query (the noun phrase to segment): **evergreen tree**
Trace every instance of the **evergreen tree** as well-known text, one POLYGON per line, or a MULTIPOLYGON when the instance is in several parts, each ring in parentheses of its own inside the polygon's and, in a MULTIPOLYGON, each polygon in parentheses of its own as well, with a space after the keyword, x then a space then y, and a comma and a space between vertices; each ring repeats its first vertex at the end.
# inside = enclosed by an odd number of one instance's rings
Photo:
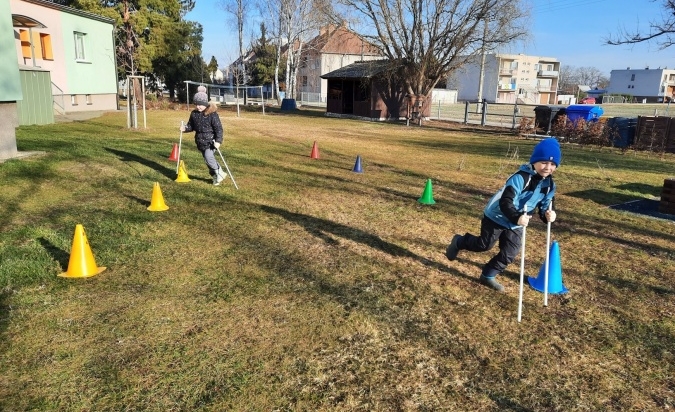
POLYGON ((267 30, 263 22, 260 26, 261 36, 255 43, 253 47, 253 51, 255 55, 255 59, 252 65, 249 66, 251 82, 254 85, 271 85, 274 81, 274 74, 276 62, 276 54, 275 45, 270 43, 267 38, 267 30))

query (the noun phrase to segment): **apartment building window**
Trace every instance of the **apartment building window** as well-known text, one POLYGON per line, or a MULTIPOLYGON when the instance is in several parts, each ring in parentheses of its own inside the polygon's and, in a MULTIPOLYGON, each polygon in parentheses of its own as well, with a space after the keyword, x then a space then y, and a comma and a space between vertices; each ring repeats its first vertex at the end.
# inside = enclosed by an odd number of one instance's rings
POLYGON ((92 99, 90 94, 86 94, 88 95, 85 95, 85 100, 87 105, 92 105, 93 103, 92 104, 92 99))
POLYGON ((631 74, 631 81, 634 81, 635 79, 635 74, 631 74))
POLYGON ((85 61, 86 59, 85 49, 86 41, 86 34, 79 32, 74 32, 75 50, 75 57, 76 61, 85 61))
POLYGON ((71 105, 73 106, 77 106, 78 104, 78 102, 77 95, 71 95, 71 105))

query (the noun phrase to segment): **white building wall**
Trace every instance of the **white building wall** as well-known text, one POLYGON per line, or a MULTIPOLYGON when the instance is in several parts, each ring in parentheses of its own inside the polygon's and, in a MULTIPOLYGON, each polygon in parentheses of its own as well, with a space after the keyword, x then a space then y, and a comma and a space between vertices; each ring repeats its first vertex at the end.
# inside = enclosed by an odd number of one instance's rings
POLYGON ((656 97, 662 98, 666 94, 668 82, 672 86, 673 82, 672 79, 675 78, 675 70, 661 69, 636 69, 614 70, 610 71, 610 83, 607 89, 608 94, 627 94, 635 96, 656 97))

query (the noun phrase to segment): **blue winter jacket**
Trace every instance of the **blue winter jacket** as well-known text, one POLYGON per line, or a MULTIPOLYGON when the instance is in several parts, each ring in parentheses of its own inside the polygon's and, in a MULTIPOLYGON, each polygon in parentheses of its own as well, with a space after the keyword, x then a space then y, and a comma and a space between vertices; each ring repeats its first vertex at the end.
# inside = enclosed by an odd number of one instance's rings
POLYGON ((505 184, 488 202, 484 210, 484 215, 504 228, 514 229, 520 227, 517 223, 520 216, 524 214, 524 209, 527 205, 527 214, 533 215, 537 207, 541 219, 546 223, 545 213, 552 205, 556 187, 551 176, 544 178, 537 174, 531 164, 523 164, 518 171, 508 178, 505 184))

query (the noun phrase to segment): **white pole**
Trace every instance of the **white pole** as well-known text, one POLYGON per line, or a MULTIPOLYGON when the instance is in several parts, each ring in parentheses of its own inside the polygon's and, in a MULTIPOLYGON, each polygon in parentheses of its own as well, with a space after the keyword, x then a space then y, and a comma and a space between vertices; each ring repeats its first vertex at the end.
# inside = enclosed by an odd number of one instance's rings
POLYGON ((238 190, 238 187, 230 170, 223 156, 221 151, 217 148, 218 153, 219 153, 225 167, 236 189, 238 190))
POLYGON ((547 220, 547 238, 545 264, 545 269, 544 274, 545 272, 544 287, 544 306, 547 306, 548 291, 549 271, 550 248, 551 226, 551 222, 547 220))
POLYGON ((177 165, 176 172, 178 175, 180 164, 180 159, 182 142, 182 138, 184 123, 185 122, 181 121, 181 125, 179 142, 178 153, 177 165))
MULTIPOLYGON (((519 298, 519 302, 517 318, 518 322, 521 322, 522 312, 523 291, 524 279, 525 255, 526 231, 526 226, 523 226, 522 234, 521 249, 521 260, 520 277, 519 298)), ((524 212, 527 213, 527 206, 524 207, 524 212)))

